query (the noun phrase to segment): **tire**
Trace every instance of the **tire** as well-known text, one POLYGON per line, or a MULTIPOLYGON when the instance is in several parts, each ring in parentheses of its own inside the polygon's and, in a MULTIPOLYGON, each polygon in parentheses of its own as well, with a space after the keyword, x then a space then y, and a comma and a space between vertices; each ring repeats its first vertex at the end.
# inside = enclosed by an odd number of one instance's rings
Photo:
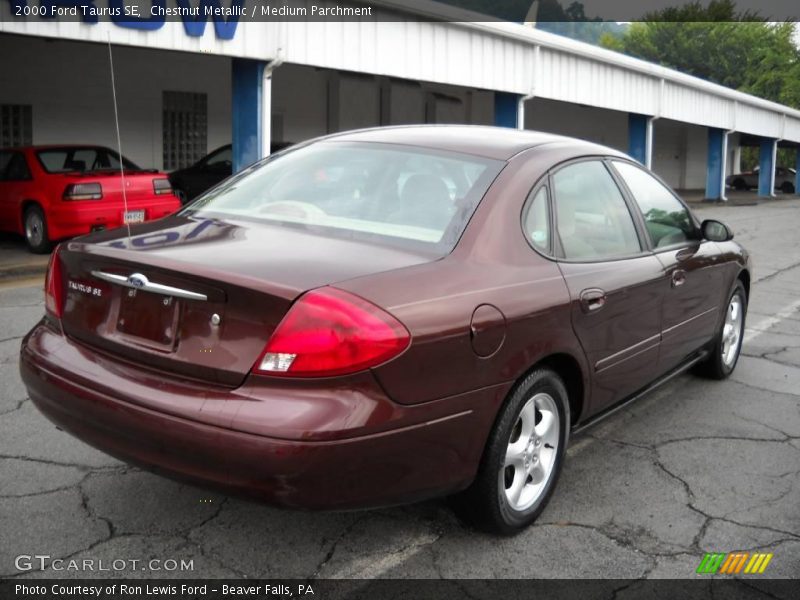
POLYGON ((749 188, 748 187, 743 179, 739 178, 733 182, 733 185, 734 189, 742 191, 742 190, 746 190, 749 188))
POLYGON ((740 354, 743 339, 747 309, 747 297, 744 286, 738 279, 726 303, 724 317, 711 348, 711 354, 707 360, 699 365, 701 374, 714 379, 720 380, 728 378, 735 368, 740 354))
POLYGON ((790 194, 794 194, 795 192, 795 187, 791 182, 787 181, 785 181, 781 186, 781 190, 783 193, 790 194))
POLYGON ((30 206, 25 211, 23 219, 23 230, 28 247, 31 252, 37 254, 43 254, 48 253, 51 249, 51 244, 48 238, 48 233, 46 219, 42 209, 38 206, 30 206))
POLYGON ((480 529, 493 533, 508 535, 519 532, 535 521, 545 507, 553 492, 562 468, 569 431, 570 417, 568 396, 563 381, 553 370, 538 367, 528 375, 512 391, 501 409, 487 443, 475 481, 467 490, 454 499, 456 511, 465 519, 480 529), (550 427, 543 426, 545 419, 549 419, 550 427), (533 482, 537 475, 542 479, 537 483, 533 482), (514 457, 507 463, 507 455, 514 457))

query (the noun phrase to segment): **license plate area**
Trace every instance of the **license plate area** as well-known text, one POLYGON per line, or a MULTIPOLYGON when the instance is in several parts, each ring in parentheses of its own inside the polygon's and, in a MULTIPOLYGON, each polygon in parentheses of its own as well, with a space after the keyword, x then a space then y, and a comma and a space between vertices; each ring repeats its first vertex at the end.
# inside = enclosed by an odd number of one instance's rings
POLYGON ((120 300, 120 305, 116 325, 117 333, 135 343, 164 351, 174 350, 180 309, 180 302, 177 298, 134 289, 123 288, 120 300))
POLYGON ((128 211, 124 212, 123 217, 123 224, 133 224, 140 223, 144 222, 145 218, 145 210, 135 210, 133 211, 128 211))

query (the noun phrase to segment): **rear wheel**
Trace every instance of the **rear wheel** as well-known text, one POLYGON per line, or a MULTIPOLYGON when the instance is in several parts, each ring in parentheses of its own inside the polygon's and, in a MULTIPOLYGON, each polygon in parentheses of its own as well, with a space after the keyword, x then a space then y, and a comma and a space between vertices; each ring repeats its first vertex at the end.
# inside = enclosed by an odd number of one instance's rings
POLYGON ((710 356, 706 362, 701 365, 701 373, 715 379, 726 379, 733 371, 738 361, 742 345, 747 307, 747 299, 745 290, 742 282, 737 280, 736 285, 728 300, 725 316, 713 345, 710 356))
POLYGON ((38 254, 43 254, 50 251, 51 245, 48 237, 46 220, 43 212, 41 208, 37 206, 29 206, 24 213, 24 233, 27 244, 31 252, 38 254))
POLYGON ((795 186, 789 181, 785 181, 781 186, 781 191, 787 194, 793 194, 795 191, 795 186))
POLYGON ((533 371, 518 385, 506 402, 490 435, 476 479, 472 486, 456 499, 456 509, 467 519, 480 528, 494 533, 509 534, 518 532, 533 522, 543 510, 552 494, 562 467, 569 428, 569 405, 566 389, 560 377, 549 369, 541 368, 533 371))

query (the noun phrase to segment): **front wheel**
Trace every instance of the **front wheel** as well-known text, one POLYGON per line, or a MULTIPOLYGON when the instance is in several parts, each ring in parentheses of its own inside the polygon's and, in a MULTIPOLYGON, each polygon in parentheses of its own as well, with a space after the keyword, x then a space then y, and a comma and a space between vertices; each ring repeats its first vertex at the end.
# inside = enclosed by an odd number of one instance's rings
POLYGON ((726 312, 724 318, 711 349, 711 355, 706 362, 701 365, 701 372, 714 379, 726 379, 733 371, 738 361, 744 336, 745 320, 747 308, 747 296, 742 282, 737 280, 736 284, 726 306, 726 312))
POLYGON ((466 518, 480 528, 494 533, 507 534, 516 533, 532 523, 544 509, 554 489, 562 467, 570 422, 569 403, 566 389, 560 377, 550 369, 540 368, 530 373, 515 389, 507 400, 490 435, 475 483, 457 499, 456 507, 466 518))
POLYGON ((32 206, 27 208, 24 214, 24 231, 26 242, 30 251, 36 254, 43 254, 49 252, 51 244, 48 238, 46 219, 41 208, 37 206, 32 206))

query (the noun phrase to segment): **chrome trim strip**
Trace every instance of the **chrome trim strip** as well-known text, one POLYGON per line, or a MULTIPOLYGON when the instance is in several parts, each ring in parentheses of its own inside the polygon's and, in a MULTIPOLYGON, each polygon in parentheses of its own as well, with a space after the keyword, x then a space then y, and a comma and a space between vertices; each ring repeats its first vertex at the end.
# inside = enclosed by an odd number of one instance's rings
POLYGON ((671 335, 675 331, 680 328, 689 324, 697 319, 707 315, 712 312, 718 311, 718 307, 715 306, 677 324, 670 327, 666 329, 662 330, 662 337, 664 336, 671 335))
POLYGON ((187 299, 203 301, 207 301, 207 296, 204 294, 151 282, 147 278, 142 275, 135 273, 128 277, 120 275, 98 271, 91 271, 92 276, 105 281, 133 289, 141 290, 163 295, 187 299), (134 284, 132 280, 140 282, 134 284))
POLYGON ((600 360, 595 365, 595 371, 598 373, 635 357, 646 351, 658 346, 661 340, 661 334, 656 334, 637 343, 600 360), (641 346, 648 346, 643 348, 641 346))

